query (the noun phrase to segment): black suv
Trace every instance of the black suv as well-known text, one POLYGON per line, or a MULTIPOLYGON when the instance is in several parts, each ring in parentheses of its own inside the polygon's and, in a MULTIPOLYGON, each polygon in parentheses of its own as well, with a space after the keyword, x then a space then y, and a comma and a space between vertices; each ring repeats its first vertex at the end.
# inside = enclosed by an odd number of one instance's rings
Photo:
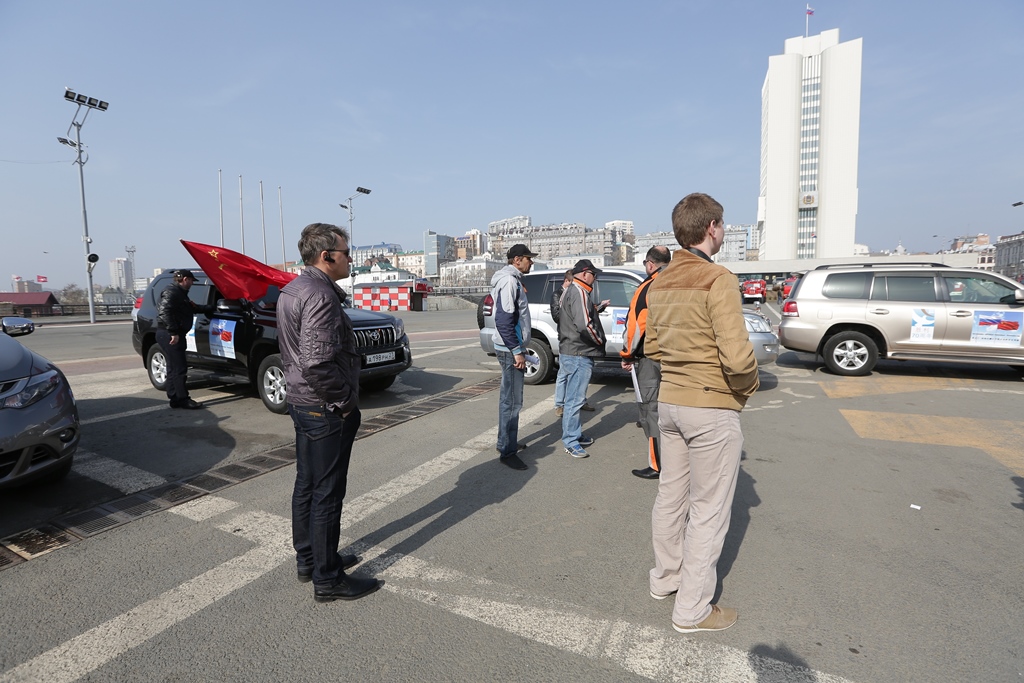
MULTIPOLYGON (((285 413, 287 409, 284 373, 278 345, 276 310, 279 289, 272 285, 265 296, 255 301, 224 299, 203 272, 191 269, 196 278, 188 297, 199 305, 216 307, 213 315, 196 314, 194 328, 186 337, 188 366, 204 373, 240 380, 254 385, 267 408, 276 413, 285 413)), ((360 384, 363 391, 383 391, 392 385, 396 376, 411 366, 412 358, 402 320, 391 315, 346 307, 345 311, 353 325, 357 347, 362 357, 360 384)), ((156 341, 157 313, 160 293, 173 281, 173 270, 167 269, 152 281, 139 302, 132 335, 133 346, 143 359, 153 386, 160 390, 166 389, 167 367, 165 355, 156 341)))

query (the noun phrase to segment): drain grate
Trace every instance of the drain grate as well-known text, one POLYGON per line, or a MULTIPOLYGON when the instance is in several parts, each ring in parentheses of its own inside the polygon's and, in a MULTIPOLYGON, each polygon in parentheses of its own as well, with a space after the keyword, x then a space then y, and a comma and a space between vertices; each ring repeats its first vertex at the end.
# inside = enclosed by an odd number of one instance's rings
POLYGON ((25 559, 32 559, 80 540, 77 536, 63 531, 50 525, 45 525, 39 528, 28 530, 7 538, 0 542, 10 550, 25 559))
POLYGON ((128 516, 123 516, 98 508, 88 510, 55 520, 55 524, 83 538, 92 536, 131 520, 128 516))
POLYGON ((154 503, 149 499, 140 495, 134 495, 121 499, 103 504, 101 507, 121 513, 130 517, 139 517, 163 509, 161 506, 154 503))
POLYGON ((205 494, 202 490, 176 483, 172 483, 148 490, 144 493, 151 497, 155 503, 161 504, 165 507, 170 507, 179 503, 187 501, 205 494))
POLYGON ((229 464, 211 471, 211 474, 220 475, 234 479, 238 481, 244 481, 260 474, 259 470, 238 464, 229 464))
POLYGON ((4 569, 8 567, 26 561, 22 557, 8 550, 2 546, 0 546, 0 569, 4 569))
POLYGON ((244 463, 266 471, 270 471, 290 463, 287 461, 265 455, 256 455, 241 461, 244 463))
POLYGON ((294 462, 296 458, 296 454, 294 445, 286 447, 278 448, 267 453, 268 456, 274 457, 286 460, 290 462, 294 462))
POLYGON ((218 477, 208 474, 202 474, 184 481, 185 484, 202 490, 208 493, 224 488, 234 483, 230 480, 218 477))

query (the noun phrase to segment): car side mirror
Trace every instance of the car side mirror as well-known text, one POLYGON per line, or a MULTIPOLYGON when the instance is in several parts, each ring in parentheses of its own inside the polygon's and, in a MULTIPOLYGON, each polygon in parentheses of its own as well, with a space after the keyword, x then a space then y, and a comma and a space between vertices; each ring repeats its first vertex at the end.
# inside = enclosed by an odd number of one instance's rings
POLYGON ((3 332, 10 336, 19 336, 29 334, 34 331, 34 323, 28 319, 20 317, 4 317, 0 323, 3 332))
POLYGON ((1024 290, 1018 288, 1015 292, 1015 299, 1017 303, 1024 303, 1024 290))
POLYGON ((237 300, 222 299, 218 299, 216 306, 217 313, 236 314, 241 314, 243 310, 241 303, 237 300))

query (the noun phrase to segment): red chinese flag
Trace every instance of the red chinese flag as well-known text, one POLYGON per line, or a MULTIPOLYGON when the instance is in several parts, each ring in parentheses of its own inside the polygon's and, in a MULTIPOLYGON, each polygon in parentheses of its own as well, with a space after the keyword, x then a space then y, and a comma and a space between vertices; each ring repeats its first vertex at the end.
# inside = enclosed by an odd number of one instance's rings
POLYGON ((255 300, 265 295, 271 285, 282 287, 297 276, 293 273, 286 272, 271 267, 245 255, 225 248, 181 240, 183 245, 225 298, 255 300))

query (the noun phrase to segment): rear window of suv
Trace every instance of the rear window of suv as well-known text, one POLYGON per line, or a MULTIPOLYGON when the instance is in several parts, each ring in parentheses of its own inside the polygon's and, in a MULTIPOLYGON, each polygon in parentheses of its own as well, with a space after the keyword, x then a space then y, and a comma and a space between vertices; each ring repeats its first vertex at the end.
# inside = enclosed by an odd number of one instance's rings
POLYGON ((937 300, 935 289, 934 276, 910 276, 891 275, 887 276, 875 276, 874 285, 871 296, 871 300, 879 300, 913 302, 933 302, 937 300))
POLYGON ((828 275, 822 289, 822 295, 828 298, 853 299, 868 299, 870 292, 872 274, 865 272, 856 272, 852 273, 840 273, 828 275))

